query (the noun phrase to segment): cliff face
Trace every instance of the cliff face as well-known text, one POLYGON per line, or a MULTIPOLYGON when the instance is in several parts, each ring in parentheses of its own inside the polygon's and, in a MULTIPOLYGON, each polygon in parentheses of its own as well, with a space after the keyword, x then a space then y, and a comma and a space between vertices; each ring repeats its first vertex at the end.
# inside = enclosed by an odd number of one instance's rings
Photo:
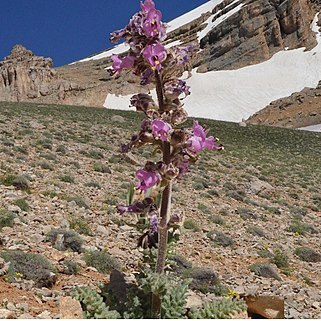
POLYGON ((90 87, 84 85, 80 85, 77 81, 72 79, 66 80, 56 70, 52 68, 52 62, 51 58, 46 58, 37 56, 29 50, 20 45, 16 45, 11 52, 0 64, 0 101, 10 101, 17 102, 21 101, 60 104, 88 105, 95 106, 95 100, 93 97, 97 96, 96 92, 93 93, 90 87))
MULTIPOLYGON (((315 37, 310 27, 314 14, 310 0, 248 0, 242 1, 225 0, 217 5, 209 6, 209 10, 195 16, 169 33, 167 43, 174 43, 185 44, 197 40, 201 50, 193 63, 199 72, 227 69, 235 69, 267 60, 276 52, 286 47, 290 49, 304 46, 313 47, 315 43, 315 37)), ((111 78, 105 70, 112 63, 108 57, 96 60, 91 60, 53 69, 51 58, 38 57, 21 46, 16 46, 10 55, 0 62, 0 100, 9 101, 26 101, 48 103, 96 106, 102 107, 108 93, 123 94, 128 94, 136 92, 139 86, 137 81, 131 76, 124 74, 116 78, 111 78)))
POLYGON ((55 72, 52 68, 52 60, 49 58, 37 57, 30 51, 20 45, 16 45, 12 50, 11 54, 5 58, 0 64, 0 100, 9 101, 24 101, 30 99, 34 99, 48 94, 48 85, 51 83, 55 76, 55 72))
MULTIPOLYGON (((306 0, 288 0, 284 1, 276 0, 248 0, 237 13, 229 17, 216 27, 215 27, 200 41, 200 45, 204 50, 202 54, 201 71, 205 71, 227 69, 234 69, 268 60, 272 55, 286 47, 292 49, 304 46, 310 48, 316 44, 313 34, 310 29, 310 25, 313 19, 314 14, 311 3, 306 0)), ((232 4, 227 8, 222 8, 218 15, 216 15, 216 19, 225 14, 226 10, 230 10, 238 4, 232 4)))

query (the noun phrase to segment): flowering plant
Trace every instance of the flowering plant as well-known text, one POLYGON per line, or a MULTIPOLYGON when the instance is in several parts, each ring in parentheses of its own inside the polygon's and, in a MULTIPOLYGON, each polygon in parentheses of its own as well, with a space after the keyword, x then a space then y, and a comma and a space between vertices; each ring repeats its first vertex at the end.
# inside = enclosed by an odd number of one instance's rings
POLYGON ((156 270, 161 274, 164 270, 168 223, 171 219, 170 210, 170 204, 172 183, 179 179, 188 172, 190 163, 195 162, 199 153, 205 149, 214 149, 219 150, 223 148, 212 135, 208 137, 208 131, 195 120, 192 128, 182 128, 178 126, 187 120, 187 114, 183 107, 182 100, 191 93, 185 81, 180 79, 185 71, 190 67, 190 59, 195 50, 193 43, 186 46, 174 46, 167 49, 162 42, 166 39, 166 25, 161 21, 162 15, 160 11, 156 9, 153 0, 146 0, 141 3, 141 10, 133 16, 126 27, 111 33, 111 41, 117 43, 120 39, 124 38, 130 49, 126 56, 112 55, 113 64, 110 70, 111 74, 118 74, 124 69, 131 69, 135 75, 140 76, 141 85, 152 84, 156 85, 157 102, 148 94, 142 93, 134 95, 130 100, 131 106, 135 107, 137 111, 145 114, 139 133, 133 135, 129 143, 122 145, 122 151, 126 153, 133 148, 149 144, 157 147, 162 151, 163 157, 158 163, 148 161, 143 168, 137 170, 136 176, 138 180, 137 189, 146 194, 149 189, 160 186, 162 193, 160 212, 151 196, 128 206, 118 205, 118 212, 123 213, 128 212, 133 213, 148 212, 151 227, 147 237, 158 232, 158 258, 156 270))
POLYGON ((113 64, 110 70, 111 74, 118 74, 124 69, 131 69, 135 75, 139 76, 141 85, 153 84, 156 88, 157 103, 150 94, 140 93, 133 96, 130 101, 131 106, 136 108, 137 112, 145 113, 145 117, 141 124, 140 131, 131 137, 130 142, 122 146, 122 152, 127 153, 132 149, 146 145, 155 145, 162 153, 162 160, 156 162, 148 161, 143 168, 137 169, 136 176, 138 182, 136 187, 145 195, 143 199, 127 206, 121 205, 117 208, 119 213, 148 213, 150 228, 146 235, 147 243, 157 235, 158 245, 158 255, 155 272, 162 273, 165 265, 168 230, 171 222, 176 222, 180 220, 179 215, 175 213, 171 215, 171 196, 172 184, 188 172, 190 164, 196 161, 199 153, 205 149, 214 150, 219 150, 223 148, 213 136, 208 136, 208 131, 195 120, 192 128, 181 128, 180 125, 187 120, 187 114, 183 107, 182 100, 190 94, 190 89, 184 80, 180 79, 185 71, 190 68, 190 60, 196 49, 194 45, 165 47, 163 42, 166 38, 166 25, 161 21, 162 15, 152 0, 145 0, 141 5, 141 10, 133 16, 126 27, 111 34, 111 41, 116 43, 123 38, 130 48, 126 56, 112 55, 113 64), (155 189, 157 186, 161 194, 160 210, 156 204, 156 199, 151 196, 150 189, 155 189))

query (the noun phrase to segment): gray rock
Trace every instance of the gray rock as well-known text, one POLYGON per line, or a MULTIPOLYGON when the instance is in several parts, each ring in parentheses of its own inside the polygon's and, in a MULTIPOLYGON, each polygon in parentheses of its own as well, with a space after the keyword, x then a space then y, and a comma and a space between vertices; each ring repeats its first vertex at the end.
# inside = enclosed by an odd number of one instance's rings
POLYGON ((61 319, 83 319, 83 312, 79 301, 69 296, 65 296, 67 297, 61 297, 59 301, 60 320, 61 319))
POLYGON ((15 317, 15 312, 13 311, 11 311, 7 309, 0 309, 0 319, 14 319, 15 317))
POLYGON ((11 311, 15 311, 16 309, 16 307, 14 303, 10 302, 8 302, 6 306, 7 309, 11 311))
POLYGON ((8 211, 16 213, 20 213, 21 211, 20 207, 15 205, 9 205, 8 207, 8 211))
POLYGON ((124 123, 125 121, 124 117, 123 117, 119 115, 115 115, 111 117, 111 121, 114 122, 124 123))
POLYGON ((97 233, 102 235, 104 236, 108 236, 109 234, 108 230, 103 226, 101 225, 99 225, 96 230, 97 233))
POLYGON ((51 312, 47 310, 44 311, 38 315, 37 314, 37 319, 52 319, 51 314, 51 312))

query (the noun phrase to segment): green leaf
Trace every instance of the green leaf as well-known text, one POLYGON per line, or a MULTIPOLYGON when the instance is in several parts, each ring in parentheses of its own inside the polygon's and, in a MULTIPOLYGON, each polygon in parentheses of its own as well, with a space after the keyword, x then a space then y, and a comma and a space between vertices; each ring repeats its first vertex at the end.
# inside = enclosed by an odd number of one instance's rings
POLYGON ((135 187, 133 183, 131 181, 129 188, 128 187, 127 198, 127 204, 128 206, 132 204, 133 202, 134 195, 135 191, 135 187))

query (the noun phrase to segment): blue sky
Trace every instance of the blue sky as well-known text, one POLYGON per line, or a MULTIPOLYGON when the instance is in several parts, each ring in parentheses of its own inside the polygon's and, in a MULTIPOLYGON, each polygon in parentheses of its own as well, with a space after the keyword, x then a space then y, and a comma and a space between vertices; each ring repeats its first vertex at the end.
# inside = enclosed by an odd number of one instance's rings
MULTIPOLYGON (((1 0, 0 60, 8 55, 15 44, 22 44, 38 55, 52 58, 55 66, 60 66, 103 50, 111 46, 108 39, 109 33, 126 25, 132 15, 140 9, 138 0, 1 0)), ((193 9, 202 4, 208 0, 154 0, 157 8, 163 12, 163 21, 168 21, 193 9)))

